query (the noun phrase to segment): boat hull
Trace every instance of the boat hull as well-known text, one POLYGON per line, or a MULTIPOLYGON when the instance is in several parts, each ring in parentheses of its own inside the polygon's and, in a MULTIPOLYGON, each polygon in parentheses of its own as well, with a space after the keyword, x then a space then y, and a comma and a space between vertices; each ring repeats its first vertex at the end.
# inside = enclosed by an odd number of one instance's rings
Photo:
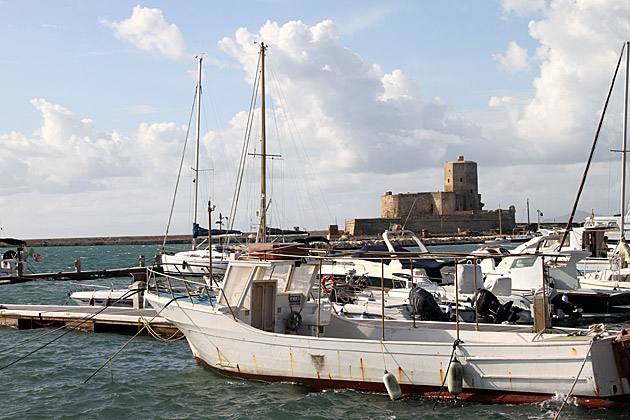
MULTIPOLYGON (((248 379, 297 382, 317 388, 351 388, 375 391, 385 391, 382 377, 385 370, 394 373, 404 393, 436 396, 444 380, 457 332, 454 328, 414 328, 409 323, 386 329, 385 341, 381 341, 380 322, 353 321, 334 316, 321 337, 265 332, 233 319, 231 314, 207 306, 178 300, 165 307, 170 299, 149 294, 147 300, 186 335, 194 356, 199 361, 222 374, 248 379)), ((525 329, 514 331, 514 327, 504 328, 496 325, 495 331, 475 331, 473 327, 459 333, 463 343, 458 345, 455 354, 464 367, 464 380, 461 398, 478 401, 514 403, 525 403, 546 400, 568 393, 575 381, 575 387, 571 395, 580 403, 589 406, 613 406, 626 404, 630 387, 627 375, 620 367, 610 337, 591 342, 591 337, 566 337, 533 341, 535 335, 525 329), (584 362, 584 366, 576 382, 576 376, 584 362)))

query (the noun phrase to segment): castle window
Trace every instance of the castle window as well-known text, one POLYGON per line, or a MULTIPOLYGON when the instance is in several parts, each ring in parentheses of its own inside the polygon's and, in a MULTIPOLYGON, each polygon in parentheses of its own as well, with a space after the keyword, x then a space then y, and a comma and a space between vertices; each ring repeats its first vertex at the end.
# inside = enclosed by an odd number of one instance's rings
POLYGON ((472 190, 471 188, 470 193, 473 193, 473 189, 472 190))
POLYGON ((463 178, 460 178, 460 182, 463 182, 463 178))

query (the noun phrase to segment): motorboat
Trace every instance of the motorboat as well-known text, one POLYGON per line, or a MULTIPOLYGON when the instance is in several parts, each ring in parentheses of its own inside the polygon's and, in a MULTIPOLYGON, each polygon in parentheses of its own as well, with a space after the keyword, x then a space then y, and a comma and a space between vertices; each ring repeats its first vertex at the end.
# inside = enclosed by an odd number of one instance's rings
POLYGON ((74 283, 80 290, 75 291, 68 294, 69 298, 79 306, 96 306, 132 308, 137 309, 151 307, 144 298, 144 291, 146 287, 146 281, 132 281, 130 285, 124 289, 115 289, 117 288, 93 284, 88 284, 74 283))
MULTIPOLYGON (((3 252, 0 252, 0 278, 3 277, 18 276, 26 272, 28 265, 28 259, 29 255, 26 250, 26 242, 18 239, 10 238, 0 238, 0 246, 4 246, 15 247, 15 249, 8 249, 3 252)), ((39 260, 39 256, 37 256, 35 260, 39 260)))
POLYGON ((397 241, 406 240, 411 243, 415 253, 429 253, 428 249, 414 232, 407 230, 387 230, 382 233, 383 243, 366 245, 360 249, 342 256, 338 256, 326 262, 322 268, 322 277, 330 276, 342 280, 350 278, 353 283, 380 288, 382 277, 385 282, 385 287, 389 289, 393 286, 393 277, 407 276, 417 281, 427 280, 439 284, 453 284, 454 260, 446 260, 434 258, 411 259, 407 258, 392 258, 392 256, 403 256, 412 252, 408 249, 396 244, 397 241))

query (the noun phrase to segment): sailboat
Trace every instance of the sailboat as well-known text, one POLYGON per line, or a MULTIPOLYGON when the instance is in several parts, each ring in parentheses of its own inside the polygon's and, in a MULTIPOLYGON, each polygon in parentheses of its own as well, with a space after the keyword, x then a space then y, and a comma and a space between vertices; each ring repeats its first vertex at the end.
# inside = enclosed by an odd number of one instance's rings
POLYGON ((193 214, 192 239, 192 249, 173 253, 161 252, 160 257, 161 266, 164 272, 170 274, 182 274, 194 276, 208 276, 211 272, 217 276, 223 276, 227 267, 228 261, 237 257, 239 253, 225 245, 212 244, 211 236, 222 238, 240 236, 242 232, 235 230, 211 229, 203 229, 198 222, 199 155, 202 82, 202 56, 197 56, 198 64, 198 77, 196 89, 196 102, 197 106, 196 121, 196 147, 195 152, 193 214), (198 244, 199 238, 207 238, 207 248, 201 248, 205 240, 198 244))
MULTIPOLYGON (((156 287, 158 272, 154 272, 145 297, 155 309, 185 334, 195 359, 221 374, 253 380, 295 382, 318 388, 349 388, 386 392, 394 399, 409 394, 503 403, 530 403, 552 399, 560 393, 582 405, 602 407, 628 406, 630 399, 630 342, 625 340, 630 330, 611 335, 604 327, 585 330, 543 328, 537 331, 528 326, 409 320, 357 320, 344 317, 323 301, 320 287, 314 296, 312 292, 325 258, 288 253, 281 247, 251 250, 246 257, 230 262, 217 294, 208 286, 183 277, 169 279, 167 290, 156 287), (175 282, 184 284, 176 289, 175 282), (441 391, 448 379, 448 387, 441 391)), ((260 59, 264 65, 266 46, 261 43, 260 59)), ((259 236, 265 236, 264 211, 259 236)))
MULTIPOLYGON (((621 209, 620 214, 612 217, 601 217, 597 218, 593 215, 582 230, 582 245, 590 246, 592 253, 590 257, 584 260, 584 273, 580 279, 580 285, 584 288, 594 289, 630 291, 630 248, 626 241, 627 224, 628 214, 624 214, 626 199, 626 160, 628 104, 628 94, 630 74, 630 42, 625 42, 624 47, 626 58, 626 72, 624 94, 624 106, 623 129, 621 154, 622 158, 621 165, 621 209), (608 242, 616 244, 614 251, 609 248, 608 242), (589 269, 588 265, 591 261, 597 269, 589 269)), ((626 305, 626 310, 630 310, 630 305, 626 305)))

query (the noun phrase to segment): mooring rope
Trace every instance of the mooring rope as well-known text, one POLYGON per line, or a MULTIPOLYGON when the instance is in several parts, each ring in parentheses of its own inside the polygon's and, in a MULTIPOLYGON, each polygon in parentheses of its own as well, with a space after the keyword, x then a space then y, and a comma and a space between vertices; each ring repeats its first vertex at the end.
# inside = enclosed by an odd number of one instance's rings
POLYGON ((179 331, 174 332, 170 337, 165 338, 158 334, 150 325, 150 321, 148 321, 143 317, 139 317, 140 321, 146 326, 147 330, 151 336, 160 341, 167 342, 179 341, 186 337, 179 331))
POLYGON ((601 337, 601 334, 596 334, 590 342, 590 344, 581 366, 578 372, 571 388, 564 400, 558 412, 554 418, 554 420, 557 420, 571 395, 575 387, 583 369, 590 354, 593 345, 595 341, 601 337))
POLYGON ((456 339, 453 344, 452 352, 447 369, 442 382, 438 395, 433 407, 434 411, 438 403, 445 383, 447 379, 449 370, 454 357, 453 357, 457 347, 460 343, 463 343, 463 341, 456 339))
MULTIPOLYGON (((147 324, 146 324, 135 334, 117 351, 102 365, 86 379, 83 383, 86 383, 100 371, 104 367, 109 363, 111 367, 111 361, 129 344, 146 328, 147 324)), ((182 296, 174 297, 164 306, 156 314, 149 322, 149 323, 153 321, 163 310, 175 300, 189 297, 186 295, 182 296)))
MULTIPOLYGON (((106 306, 91 315, 75 321, 82 321, 68 330, 62 334, 50 341, 32 351, 8 364, 4 366, 0 367, 0 371, 5 369, 13 365, 26 358, 49 345, 73 331, 83 324, 102 312, 110 306, 106 306)), ((43 336, 48 334, 46 333, 25 341, 9 348, 1 351, 0 352, 4 352, 18 347, 43 336)), ((120 298, 114 302, 114 303, 121 299, 126 298, 132 295, 141 291, 142 289, 131 291, 124 295, 120 298)), ((63 326, 50 332, 51 333, 57 331, 62 328, 66 328, 67 324, 63 326)))

